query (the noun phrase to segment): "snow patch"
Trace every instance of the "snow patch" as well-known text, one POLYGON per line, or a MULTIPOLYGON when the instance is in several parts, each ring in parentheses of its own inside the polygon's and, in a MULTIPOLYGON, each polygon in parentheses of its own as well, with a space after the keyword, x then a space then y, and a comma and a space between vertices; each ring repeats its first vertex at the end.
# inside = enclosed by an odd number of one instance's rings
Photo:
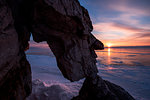
MULTIPOLYGON (((66 84, 62 83, 47 83, 40 81, 42 80, 37 79, 33 81, 32 86, 33 90, 32 88, 32 94, 26 99, 29 100, 71 100, 72 97, 73 99, 73 97, 78 95, 79 88, 78 87, 76 88, 74 87, 74 88, 66 84)), ((72 85, 74 86, 76 85, 72 85)), ((78 86, 77 84, 76 86, 78 86)))

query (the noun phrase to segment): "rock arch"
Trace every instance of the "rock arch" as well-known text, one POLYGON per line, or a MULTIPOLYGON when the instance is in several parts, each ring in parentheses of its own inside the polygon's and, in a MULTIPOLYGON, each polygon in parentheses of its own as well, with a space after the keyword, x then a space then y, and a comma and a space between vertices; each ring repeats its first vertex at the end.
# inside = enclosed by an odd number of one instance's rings
POLYGON ((92 23, 89 16, 88 12, 85 8, 81 6, 78 0, 5 0, 0 0, 0 39, 0 60, 0 93, 3 95, 0 95, 0 99, 5 100, 24 100, 31 92, 31 71, 30 66, 26 58, 24 51, 28 46, 29 37, 32 32, 34 41, 39 42, 46 41, 50 47, 56 57, 58 66, 65 78, 69 79, 71 81, 77 81, 82 78, 86 77, 85 81, 78 97, 77 97, 72 100, 91 100, 94 96, 96 100, 100 99, 104 100, 108 99, 121 100, 134 100, 132 96, 131 96, 124 90, 122 88, 107 81, 102 80, 97 74, 98 71, 96 67, 96 55, 94 50, 104 48, 103 44, 92 35, 91 32, 93 30, 92 23), (92 95, 90 91, 94 91, 92 95))

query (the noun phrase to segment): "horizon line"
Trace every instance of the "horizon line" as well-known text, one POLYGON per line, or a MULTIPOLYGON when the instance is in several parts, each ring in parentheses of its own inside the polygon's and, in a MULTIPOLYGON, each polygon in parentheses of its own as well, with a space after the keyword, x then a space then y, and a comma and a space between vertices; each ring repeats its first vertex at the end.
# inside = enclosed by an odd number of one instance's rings
POLYGON ((107 46, 103 48, 111 48, 124 47, 150 47, 150 45, 147 45, 143 46, 115 46, 107 47, 107 46))

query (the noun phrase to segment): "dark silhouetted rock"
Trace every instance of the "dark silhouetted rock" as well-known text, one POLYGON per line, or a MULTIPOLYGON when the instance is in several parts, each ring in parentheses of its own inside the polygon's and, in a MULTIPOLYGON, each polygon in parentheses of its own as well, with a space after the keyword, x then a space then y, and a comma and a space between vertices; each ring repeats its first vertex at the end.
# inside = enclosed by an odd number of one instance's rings
POLYGON ((94 79, 90 78, 86 78, 86 80, 85 80, 81 89, 79 93, 79 96, 73 98, 72 100, 135 100, 129 93, 119 86, 109 82, 110 81, 106 81, 101 78, 101 77, 98 76, 94 79))
POLYGON ((16 31, 14 24, 14 19, 13 19, 11 10, 6 2, 6 0, 0 0, 0 100, 24 100, 31 92, 31 73, 30 66, 27 60, 26 59, 24 52, 24 50, 22 50, 20 45, 21 45, 18 39, 18 34, 16 31))
POLYGON ((83 78, 88 76, 95 77, 98 71, 96 65, 96 55, 94 51, 94 49, 102 49, 104 48, 102 43, 94 37, 91 33, 92 29, 93 29, 91 21, 88 14, 87 10, 81 6, 77 0, 55 0, 57 1, 49 0, 37 0, 34 4, 34 10, 33 21, 32 30, 33 38, 36 42, 47 41, 51 49, 56 57, 58 66, 65 78, 69 79, 71 81, 77 81, 83 78))

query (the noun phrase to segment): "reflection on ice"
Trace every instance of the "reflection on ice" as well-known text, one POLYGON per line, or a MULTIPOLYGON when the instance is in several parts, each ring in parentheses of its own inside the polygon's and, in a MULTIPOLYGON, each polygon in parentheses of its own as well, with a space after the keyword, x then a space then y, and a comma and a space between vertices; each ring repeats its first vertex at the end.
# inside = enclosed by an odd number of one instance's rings
POLYGON ((110 53, 111 49, 109 47, 108 49, 108 56, 112 55, 111 54, 111 51, 110 53))
POLYGON ((150 100, 150 95, 147 93, 150 93, 150 74, 149 76, 150 70, 150 60, 149 62, 150 54, 150 47, 145 48, 141 47, 142 48, 105 48, 105 50, 100 51, 96 51, 96 52, 98 56, 97 61, 97 65, 99 72, 100 76, 102 76, 102 78, 108 80, 117 84, 121 86, 127 90, 128 92, 134 96, 136 100, 150 100))
POLYGON ((105 50, 99 51, 100 50, 96 51, 96 52, 98 56, 97 60, 98 60, 102 63, 100 64, 111 65, 120 65, 135 66, 143 65, 144 66, 150 66, 150 64, 149 60, 150 56, 149 54, 150 52, 150 48, 145 48, 147 49, 143 48, 105 48, 105 50))
POLYGON ((110 50, 112 49, 108 48, 108 64, 111 64, 111 57, 110 59, 111 54, 110 50))
POLYGON ((114 70, 119 69, 111 66, 107 66, 105 67, 98 67, 99 70, 114 70))

